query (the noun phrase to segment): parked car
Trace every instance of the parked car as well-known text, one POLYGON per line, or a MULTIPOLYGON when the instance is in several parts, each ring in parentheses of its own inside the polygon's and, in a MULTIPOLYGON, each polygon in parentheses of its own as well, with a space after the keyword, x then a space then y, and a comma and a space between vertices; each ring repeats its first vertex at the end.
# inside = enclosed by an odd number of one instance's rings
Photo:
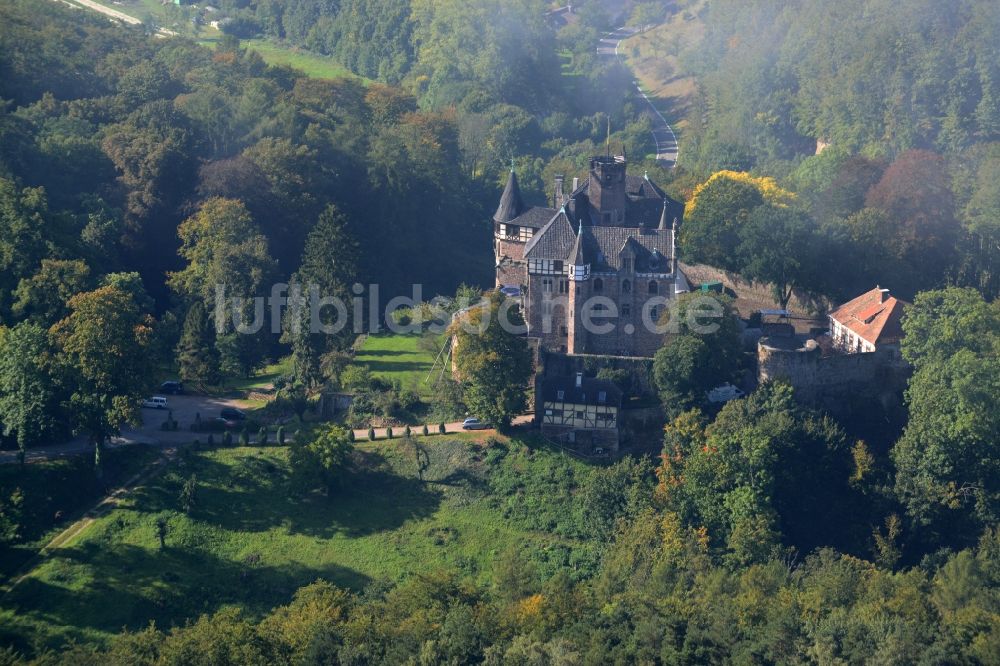
POLYGON ((160 392, 164 394, 169 394, 178 395, 184 393, 183 383, 179 381, 174 381, 172 380, 163 382, 160 387, 160 392))
POLYGON ((153 396, 152 397, 145 399, 142 404, 143 409, 144 408, 166 409, 168 405, 166 396, 153 396))
POLYGON ((708 402, 715 403, 724 403, 736 399, 744 397, 745 393, 737 387, 729 384, 725 384, 714 388, 707 392, 708 402))
POLYGON ((487 429, 489 426, 485 423, 481 421, 477 418, 468 418, 463 421, 462 429, 467 430, 478 430, 487 429))
POLYGON ((220 417, 229 421, 241 421, 246 419, 246 413, 236 408, 227 407, 220 410, 220 417))

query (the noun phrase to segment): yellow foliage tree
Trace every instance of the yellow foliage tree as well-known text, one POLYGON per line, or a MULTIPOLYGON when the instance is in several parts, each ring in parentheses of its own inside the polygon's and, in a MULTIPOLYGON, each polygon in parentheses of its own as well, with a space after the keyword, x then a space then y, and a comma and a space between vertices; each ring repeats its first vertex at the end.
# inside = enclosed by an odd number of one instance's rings
POLYGON ((690 214, 696 207, 699 194, 715 181, 721 179, 727 179, 751 185, 756 188, 767 202, 778 206, 785 206, 793 202, 796 197, 795 193, 780 187, 775 179, 771 177, 758 177, 746 172, 741 172, 729 170, 722 170, 712 174, 707 180, 696 187, 686 207, 686 213, 690 214))

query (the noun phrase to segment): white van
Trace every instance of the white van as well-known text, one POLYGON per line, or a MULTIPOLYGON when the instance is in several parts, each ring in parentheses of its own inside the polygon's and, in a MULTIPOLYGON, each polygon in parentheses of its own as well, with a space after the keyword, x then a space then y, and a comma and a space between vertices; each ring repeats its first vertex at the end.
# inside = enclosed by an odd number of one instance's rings
POLYGON ((163 409, 167 408, 167 401, 166 397, 160 396, 153 396, 143 401, 142 407, 147 408, 163 409))

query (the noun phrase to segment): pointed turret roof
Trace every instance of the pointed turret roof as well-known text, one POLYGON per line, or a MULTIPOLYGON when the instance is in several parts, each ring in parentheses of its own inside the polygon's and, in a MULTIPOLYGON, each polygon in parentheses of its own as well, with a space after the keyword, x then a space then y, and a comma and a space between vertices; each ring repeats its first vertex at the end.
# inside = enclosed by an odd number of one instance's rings
POLYGON ((505 223, 514 219, 527 210, 527 207, 523 201, 514 169, 512 168, 506 185, 501 197, 499 205, 493 217, 494 222, 505 223))
POLYGON ((584 232, 584 222, 582 218, 579 223, 578 232, 573 247, 569 256, 569 261, 572 266, 583 266, 587 264, 585 259, 584 240, 583 236, 584 232))
POLYGON ((664 197, 663 204, 663 208, 658 227, 658 229, 662 230, 666 230, 671 228, 668 222, 668 200, 664 197))

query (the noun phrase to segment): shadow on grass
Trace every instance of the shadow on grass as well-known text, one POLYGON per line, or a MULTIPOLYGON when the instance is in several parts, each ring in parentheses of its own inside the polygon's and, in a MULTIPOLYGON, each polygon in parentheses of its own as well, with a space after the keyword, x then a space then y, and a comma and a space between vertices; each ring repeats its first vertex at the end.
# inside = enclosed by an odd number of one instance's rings
POLYGON ((371 580, 355 570, 335 565, 308 567, 298 565, 264 566, 252 557, 237 562, 225 560, 201 548, 171 546, 169 536, 165 550, 152 550, 131 545, 88 542, 76 547, 62 550, 40 570, 45 579, 34 577, 24 580, 4 601, 5 610, 14 610, 16 619, 0 630, 0 644, 12 644, 19 649, 31 649, 36 639, 46 646, 59 648, 67 639, 85 640, 89 631, 116 632, 124 628, 136 630, 153 621, 162 629, 179 625, 202 614, 214 612, 226 605, 237 605, 254 615, 261 615, 277 605, 288 602, 298 588, 322 578, 342 587, 360 590, 371 580))
POLYGON ((395 473, 380 454, 372 452, 358 452, 359 463, 349 476, 343 490, 329 497, 318 492, 304 493, 294 486, 288 463, 265 456, 243 455, 229 465, 205 456, 192 457, 183 467, 176 467, 157 484, 136 491, 134 506, 141 512, 179 511, 179 493, 184 480, 193 475, 198 479, 197 502, 191 516, 195 520, 233 532, 262 532, 281 526, 289 532, 321 538, 340 536, 358 537, 396 529, 407 521, 425 518, 437 511, 442 497, 417 479, 395 473))

